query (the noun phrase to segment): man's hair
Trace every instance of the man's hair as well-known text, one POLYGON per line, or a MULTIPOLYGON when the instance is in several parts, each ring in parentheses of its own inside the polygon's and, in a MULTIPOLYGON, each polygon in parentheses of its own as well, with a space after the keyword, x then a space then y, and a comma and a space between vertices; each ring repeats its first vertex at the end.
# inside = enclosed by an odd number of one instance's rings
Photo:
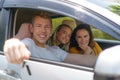
POLYGON ((34 21, 36 17, 40 17, 45 19, 49 19, 51 22, 52 24, 52 21, 48 12, 46 12, 42 11, 42 12, 36 14, 32 17, 32 21, 31 22, 33 26, 34 22, 34 21))

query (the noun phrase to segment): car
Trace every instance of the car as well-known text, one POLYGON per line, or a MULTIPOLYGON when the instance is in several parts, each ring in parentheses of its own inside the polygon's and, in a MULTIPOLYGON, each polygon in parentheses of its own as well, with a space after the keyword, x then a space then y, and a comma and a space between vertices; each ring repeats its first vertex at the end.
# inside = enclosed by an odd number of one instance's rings
MULTIPOLYGON (((108 9, 104 8, 99 5, 95 4, 99 0, 96 0, 96 2, 93 2, 93 0, 0 0, 0 79, 4 80, 40 80, 38 79, 45 80, 98 80, 99 76, 97 76, 95 71, 96 67, 91 68, 91 67, 86 66, 82 65, 77 65, 60 62, 52 61, 43 59, 39 59, 31 57, 30 58, 29 60, 25 60, 22 64, 15 64, 9 63, 4 55, 3 50, 5 40, 14 37, 19 29, 21 24, 25 22, 30 22, 31 18, 33 15, 42 11, 45 11, 50 14, 51 19, 52 17, 53 28, 53 32, 54 30, 58 24, 60 24, 62 20, 66 19, 70 19, 74 20, 76 26, 77 25, 82 23, 86 23, 90 25, 94 35, 95 40, 102 48, 104 50, 107 48, 118 45, 120 45, 120 16, 112 12, 108 9)), ((100 65, 106 65, 103 60, 103 64, 100 65)), ((100 59, 95 63, 98 64, 100 59)), ((113 77, 112 75, 108 77, 113 77)), ((115 4, 116 5, 120 6, 118 5, 120 4, 115 4)), ((106 80, 108 79, 104 79, 102 80, 106 80)), ((114 5, 113 4, 109 4, 112 5, 114 5)), ((103 2, 102 5, 104 4, 103 2)), ((107 7, 109 6, 108 4, 107 7)))

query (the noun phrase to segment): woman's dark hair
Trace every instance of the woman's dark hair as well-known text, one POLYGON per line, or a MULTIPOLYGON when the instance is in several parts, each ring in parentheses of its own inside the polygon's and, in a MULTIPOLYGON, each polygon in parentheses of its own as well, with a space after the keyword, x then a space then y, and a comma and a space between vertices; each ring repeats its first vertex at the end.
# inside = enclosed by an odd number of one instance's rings
POLYGON ((90 26, 91 25, 85 24, 81 24, 77 26, 72 33, 70 41, 70 48, 73 47, 74 47, 79 50, 83 50, 78 46, 76 39, 75 40, 76 33, 78 30, 85 29, 87 31, 88 31, 90 38, 88 46, 89 45, 92 49, 94 47, 94 43, 93 36, 90 26))

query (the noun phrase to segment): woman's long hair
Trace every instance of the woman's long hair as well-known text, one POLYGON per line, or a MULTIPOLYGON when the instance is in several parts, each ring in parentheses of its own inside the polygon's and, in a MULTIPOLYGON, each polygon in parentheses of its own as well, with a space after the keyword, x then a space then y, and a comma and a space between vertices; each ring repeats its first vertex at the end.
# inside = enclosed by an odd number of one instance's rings
POLYGON ((74 30, 71 36, 70 41, 70 48, 73 47, 74 47, 78 50, 82 50, 79 46, 75 38, 76 37, 76 33, 78 30, 85 29, 87 31, 88 31, 90 37, 89 44, 88 45, 92 48, 93 48, 95 43, 94 44, 93 36, 90 26, 91 25, 85 24, 81 24, 77 26, 74 30))
POLYGON ((62 29, 62 28, 67 27, 70 29, 71 29, 72 32, 72 28, 68 25, 66 24, 62 24, 58 26, 55 31, 50 38, 48 42, 49 45, 50 43, 52 47, 54 45, 55 46, 59 46, 61 48, 65 48, 62 50, 64 50, 68 51, 69 47, 70 41, 69 42, 65 44, 61 44, 59 45, 54 41, 58 40, 56 38, 58 35, 55 34, 62 29))

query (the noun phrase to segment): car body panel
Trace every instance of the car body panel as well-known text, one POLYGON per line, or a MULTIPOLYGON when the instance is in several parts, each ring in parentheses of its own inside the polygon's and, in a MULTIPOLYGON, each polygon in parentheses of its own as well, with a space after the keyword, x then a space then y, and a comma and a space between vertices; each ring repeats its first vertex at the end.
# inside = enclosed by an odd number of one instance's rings
POLYGON ((6 57, 4 55, 0 55, 0 71, 2 69, 6 69, 7 67, 8 62, 7 61, 6 57))
POLYGON ((2 8, 2 1, 0 0, 0 8, 2 8))
POLYGON ((34 61, 36 60, 34 59, 30 60, 26 60, 22 63, 24 64, 19 65, 15 64, 17 65, 12 64, 7 61, 5 56, 4 55, 0 55, 0 70, 6 70, 4 69, 13 70, 16 72, 22 77, 19 77, 23 80, 38 80, 40 79, 45 80, 49 79, 50 80, 75 80, 73 79, 78 80, 93 80, 93 69, 91 68, 84 67, 80 66, 76 66, 71 64, 67 64, 56 62, 49 61, 45 60, 42 60, 36 59, 38 61, 34 61), (29 71, 28 69, 29 66, 29 71))

